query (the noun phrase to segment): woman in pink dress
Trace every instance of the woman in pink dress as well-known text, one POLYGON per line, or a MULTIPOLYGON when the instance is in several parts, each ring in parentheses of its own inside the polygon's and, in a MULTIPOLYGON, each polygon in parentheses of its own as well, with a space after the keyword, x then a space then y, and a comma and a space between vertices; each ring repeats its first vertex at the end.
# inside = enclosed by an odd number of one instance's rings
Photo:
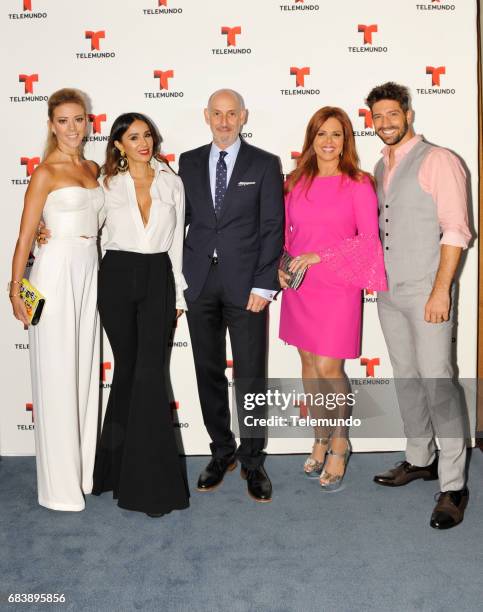
MULTIPOLYGON (((294 259, 290 267, 291 272, 307 269, 303 282, 297 291, 287 287, 288 276, 280 269, 279 276, 284 292, 281 310, 280 338, 298 349, 301 359, 305 392, 349 392, 349 386, 343 370, 344 360, 359 357, 360 351, 362 302, 362 289, 387 290, 382 250, 378 234, 378 208, 372 178, 360 169, 351 120, 341 108, 323 107, 315 113, 307 126, 304 145, 297 167, 289 176, 286 183, 286 218, 285 249, 294 259)), ((313 450, 303 466, 306 476, 318 478, 323 489, 329 491, 340 487, 351 449, 346 426, 339 425, 334 428, 316 428, 313 450)), ((325 415, 315 406, 309 406, 313 417, 347 418, 349 407, 343 406, 325 415)))

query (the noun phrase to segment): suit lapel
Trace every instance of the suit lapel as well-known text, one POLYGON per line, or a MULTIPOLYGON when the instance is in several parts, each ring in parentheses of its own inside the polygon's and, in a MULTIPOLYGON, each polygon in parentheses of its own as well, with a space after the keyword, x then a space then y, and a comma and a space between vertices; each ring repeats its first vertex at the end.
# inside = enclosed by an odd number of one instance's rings
POLYGON ((247 169, 251 161, 251 158, 249 148, 242 140, 241 144, 230 179, 220 212, 218 216, 218 221, 222 218, 226 211, 233 197, 234 192, 235 192, 239 181, 247 169))
POLYGON ((202 195, 201 199, 206 206, 208 206, 209 212, 214 215, 214 205, 211 190, 209 170, 209 157, 211 149, 211 144, 204 146, 198 159, 199 167, 199 175, 202 188, 202 195))

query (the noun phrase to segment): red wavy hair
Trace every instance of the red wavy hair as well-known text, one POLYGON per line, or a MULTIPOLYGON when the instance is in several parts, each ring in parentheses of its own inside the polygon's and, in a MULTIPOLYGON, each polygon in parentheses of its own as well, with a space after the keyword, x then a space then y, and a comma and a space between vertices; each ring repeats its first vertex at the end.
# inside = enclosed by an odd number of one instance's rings
POLYGON ((307 126, 303 148, 295 169, 289 174, 285 186, 285 192, 290 192, 300 180, 307 182, 307 189, 319 172, 316 155, 313 147, 313 143, 321 126, 330 118, 336 118, 341 124, 343 129, 344 141, 342 154, 338 166, 341 173, 353 180, 360 181, 366 175, 372 180, 372 176, 361 170, 355 143, 352 124, 347 114, 342 108, 326 106, 317 111, 310 120, 307 126))

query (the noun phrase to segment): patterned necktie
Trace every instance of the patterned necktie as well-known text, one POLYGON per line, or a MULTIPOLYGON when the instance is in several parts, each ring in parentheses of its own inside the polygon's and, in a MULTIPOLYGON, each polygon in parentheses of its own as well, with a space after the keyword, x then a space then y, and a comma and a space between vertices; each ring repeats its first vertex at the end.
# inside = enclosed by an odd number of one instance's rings
POLYGON ((227 151, 220 151, 219 156, 216 167, 215 192, 215 207, 214 205, 215 214, 218 215, 221 209, 223 202, 224 197, 227 189, 227 168, 226 163, 224 159, 227 154, 227 151))

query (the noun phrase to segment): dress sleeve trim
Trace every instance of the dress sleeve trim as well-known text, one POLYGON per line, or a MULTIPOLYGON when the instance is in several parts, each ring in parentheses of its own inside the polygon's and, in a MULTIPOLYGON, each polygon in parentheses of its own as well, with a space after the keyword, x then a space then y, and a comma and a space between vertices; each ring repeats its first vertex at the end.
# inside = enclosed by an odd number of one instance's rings
POLYGON ((362 289, 368 289, 376 291, 387 291, 387 284, 382 247, 377 234, 358 234, 318 252, 322 265, 336 274, 345 285, 362 289))

